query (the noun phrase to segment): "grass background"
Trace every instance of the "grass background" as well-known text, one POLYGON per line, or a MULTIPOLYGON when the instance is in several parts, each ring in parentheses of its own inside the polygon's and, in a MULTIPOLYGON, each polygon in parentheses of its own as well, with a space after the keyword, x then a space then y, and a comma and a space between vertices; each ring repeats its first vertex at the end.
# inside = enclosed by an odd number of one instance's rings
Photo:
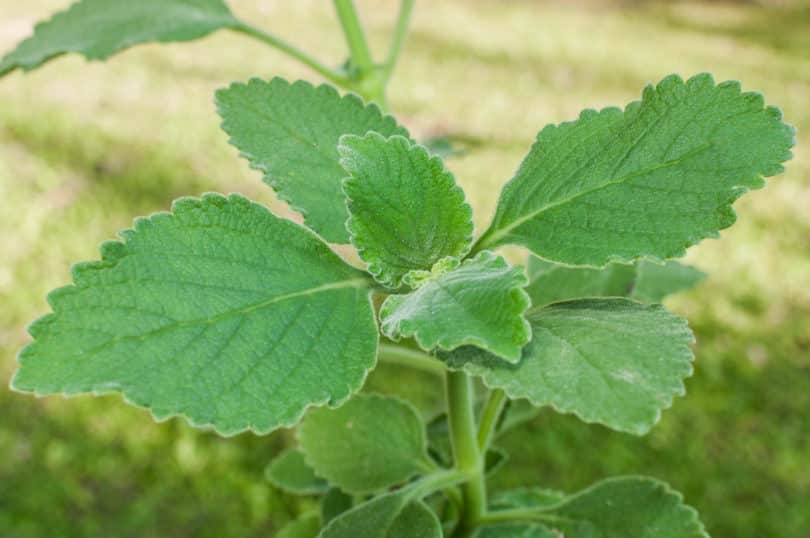
MULTIPOLYGON (((638 97, 644 84, 671 73, 713 72, 718 80, 740 79, 746 89, 761 90, 799 130, 799 144, 787 173, 737 203, 739 224, 691 250, 687 259, 712 275, 694 291, 673 298, 668 306, 689 318, 698 338, 696 375, 687 382, 688 398, 679 399, 649 436, 637 438, 546 412, 501 442, 511 453, 511 464, 494 478, 493 487, 539 484, 571 491, 610 474, 639 473, 661 477, 683 492, 716 538, 801 537, 810 529, 810 148, 801 134, 810 130, 810 6, 790 1, 765 4, 444 0, 417 3, 411 36, 390 90, 391 109, 420 137, 447 133, 465 142, 470 152, 449 162, 475 208, 478 230, 486 224, 499 192, 543 124, 574 118, 582 108, 623 104, 638 97)), ((192 44, 142 46, 101 65, 68 56, 28 75, 14 74, 0 81, 0 536, 5 538, 54 537, 269 537, 308 502, 285 496, 262 480, 263 465, 291 440, 291 432, 221 439, 177 421, 154 425, 146 412, 124 405, 119 397, 35 399, 6 390, 18 350, 27 340, 25 324, 47 311, 45 292, 68 282, 71 262, 97 258, 97 244, 131 223, 132 217, 166 209, 174 197, 211 191, 239 191, 288 213, 226 142, 211 102, 214 89, 253 76, 319 79, 298 64, 241 36, 220 33, 192 44)), ((328 1, 233 0, 235 12, 338 64, 346 51, 328 1)), ((0 1, 0 51, 29 34, 33 23, 67 4, 66 0, 0 1)), ((441 399, 440 387, 427 377, 387 367, 374 374, 369 386, 385 389, 394 373, 397 387, 429 414, 441 399)), ((359 1, 375 50, 383 52, 396 10, 393 1, 359 1)))

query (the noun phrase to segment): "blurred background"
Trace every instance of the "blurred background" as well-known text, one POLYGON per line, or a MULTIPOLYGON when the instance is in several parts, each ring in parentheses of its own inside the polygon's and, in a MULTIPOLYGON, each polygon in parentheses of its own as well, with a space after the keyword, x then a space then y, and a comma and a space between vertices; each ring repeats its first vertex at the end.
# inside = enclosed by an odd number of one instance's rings
MULTIPOLYGON (((573 491, 609 474, 648 474, 668 481, 696 507, 714 538, 801 537, 810 531, 810 143, 801 134, 810 131, 810 4, 791 1, 709 2, 437 0, 417 2, 409 40, 389 91, 391 110, 419 137, 448 135, 468 151, 448 162, 473 204, 479 231, 490 217, 498 194, 543 124, 575 118, 582 108, 621 105, 639 97, 643 85, 676 71, 685 77, 708 70, 719 80, 740 79, 747 90, 760 90, 799 130, 799 143, 787 172, 738 202, 739 223, 690 251, 687 260, 711 275, 697 289, 674 297, 667 305, 689 319, 697 336, 695 376, 687 381, 688 396, 677 400, 650 435, 639 439, 546 411, 500 443, 511 452, 511 463, 494 477, 493 487, 539 485, 573 491)), ((140 46, 101 64, 70 55, 28 75, 17 73, 0 80, 0 515, 0 537, 267 537, 306 506, 307 501, 283 495, 263 480, 263 466, 293 439, 290 432, 222 439, 175 420, 155 425, 147 412, 123 404, 119 396, 37 399, 7 390, 18 349, 28 341, 25 324, 46 312, 45 292, 68 282, 71 263, 97 258, 97 244, 130 225, 133 217, 167 209, 175 197, 208 191, 241 192, 288 214, 219 131, 211 94, 216 88, 254 76, 320 79, 301 65, 242 36, 221 32, 195 43, 140 46)), ((329 1, 231 0, 235 13, 338 65, 347 53, 329 1)), ((0 51, 4 52, 30 33, 34 23, 67 6, 68 0, 0 0, 0 51)), ((388 366, 373 374, 369 387, 401 392, 429 415, 442 397, 435 380, 388 366)), ((383 54, 396 13, 394 1, 359 0, 359 7, 376 51, 383 54)))

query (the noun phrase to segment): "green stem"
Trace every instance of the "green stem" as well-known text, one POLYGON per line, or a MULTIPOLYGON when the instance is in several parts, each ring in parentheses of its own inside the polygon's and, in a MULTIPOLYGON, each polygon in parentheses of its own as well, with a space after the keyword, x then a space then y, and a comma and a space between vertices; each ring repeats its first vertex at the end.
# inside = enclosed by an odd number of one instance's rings
POLYGON ((335 7, 343 29, 349 49, 353 64, 360 69, 361 73, 366 73, 374 70, 374 65, 359 18, 354 5, 353 0, 334 0, 335 7))
POLYGON ((569 518, 548 513, 543 513, 544 508, 522 508, 520 509, 496 510, 482 515, 479 519, 479 524, 484 525, 517 521, 531 521, 554 522, 568 522, 573 521, 569 518))
POLYGON ((311 68, 332 82, 343 87, 350 87, 351 83, 350 78, 342 73, 323 64, 314 57, 290 44, 284 40, 274 35, 246 23, 240 23, 230 29, 256 39, 277 49, 298 60, 311 68))
POLYGON ((475 419, 473 405, 474 397, 471 379, 463 372, 447 371, 446 376, 446 392, 450 434, 456 467, 468 477, 462 488, 464 507, 461 517, 461 524, 455 534, 461 538, 470 536, 486 508, 486 489, 484 479, 483 459, 478 448, 475 419))
POLYGON ((443 375, 445 371, 443 364, 437 359, 417 350, 412 349, 393 344, 381 343, 379 347, 378 355, 381 360, 393 364, 406 366, 422 370, 437 375, 443 375))
POLYGON ((478 448, 481 453, 485 454, 490 445, 496 431, 499 420, 505 406, 507 400, 504 391, 500 389, 495 389, 490 392, 487 402, 484 407, 481 415, 477 437, 478 448))
POLYGON ((402 0, 395 29, 392 38, 382 75, 383 84, 386 84, 390 78, 397 63, 408 32, 408 27, 415 0, 402 0))
POLYGON ((410 486, 411 490, 408 495, 413 499, 420 499, 436 491, 452 488, 464 480, 465 476, 463 472, 455 469, 441 471, 425 476, 410 486))

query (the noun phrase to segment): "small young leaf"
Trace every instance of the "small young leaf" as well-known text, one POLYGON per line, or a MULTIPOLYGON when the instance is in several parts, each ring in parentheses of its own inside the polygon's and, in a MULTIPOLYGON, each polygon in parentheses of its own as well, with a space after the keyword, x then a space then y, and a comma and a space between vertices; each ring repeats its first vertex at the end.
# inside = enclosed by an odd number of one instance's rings
POLYGON ((710 75, 702 73, 685 82, 674 75, 646 88, 641 101, 629 104, 624 111, 617 108, 583 112, 578 120, 544 128, 513 179, 506 185, 499 200, 493 223, 478 243, 478 249, 520 243, 543 258, 567 264, 601 266, 611 261, 631 261, 642 257, 664 259, 682 256, 686 248, 734 223, 735 217, 731 204, 748 190, 763 187, 763 178, 780 173, 795 141, 794 128, 782 123, 780 110, 765 105, 760 93, 742 93, 738 82, 715 84, 710 75))
POLYGON ((386 136, 400 135, 408 138, 408 132, 390 116, 384 115, 376 105, 366 105, 356 96, 350 93, 342 97, 328 84, 315 87, 304 81, 290 83, 278 77, 268 82, 254 78, 246 84, 234 83, 228 88, 217 91, 216 100, 218 111, 223 120, 222 127, 230 137, 230 141, 250 163, 264 174, 264 181, 276 191, 279 197, 304 216, 305 223, 329 242, 348 243, 350 238, 345 226, 348 216, 342 182, 346 175, 339 163, 338 140, 344 134, 364 135, 371 130, 386 136))
POLYGON ((561 503, 548 509, 548 513, 558 516, 549 526, 560 531, 564 536, 581 537, 620 538, 709 538, 694 509, 682 502, 682 497, 662 482, 644 477, 616 477, 599 482, 583 491, 567 498, 561 503))
POLYGON ((328 490, 321 500, 320 506, 321 522, 324 527, 335 518, 352 508, 353 504, 353 498, 337 487, 333 487, 328 490))
POLYGON ((557 303, 531 312, 527 317, 532 325, 533 336, 518 365, 509 364, 477 348, 465 347, 443 355, 451 368, 462 369, 471 374, 481 376, 485 384, 492 388, 502 388, 510 398, 525 398, 537 406, 549 405, 561 412, 573 413, 586 422, 600 423, 613 429, 639 435, 646 433, 659 419, 661 410, 670 406, 673 396, 684 394, 683 379, 691 374, 693 357, 689 346, 694 340, 685 320, 669 313, 659 305, 644 305, 630 300, 616 299, 589 299, 557 303))
POLYGON ((338 151, 341 156, 340 163, 349 175, 343 185, 350 216, 346 225, 360 257, 367 263, 369 272, 382 284, 395 288, 399 287, 404 276, 413 270, 430 270, 436 262, 447 257, 463 257, 470 249, 473 231, 472 210, 465 200, 463 192, 438 157, 431 157, 424 147, 412 144, 405 138, 397 135, 387 139, 377 133, 372 132, 363 137, 348 134, 341 137, 338 151))
POLYGON ((74 285, 56 290, 48 296, 54 312, 38 320, 29 329, 35 341, 21 352, 13 388, 40 395, 121 392, 130 403, 149 408, 158 420, 184 414, 193 425, 209 425, 222 434, 234 434, 249 429, 261 434, 297 423, 307 406, 338 405, 359 389, 376 360, 377 332, 365 276, 345 263, 316 236, 299 225, 272 215, 266 208, 237 195, 206 194, 202 199, 185 198, 174 202, 173 211, 136 220, 134 229, 121 232, 122 241, 102 244, 102 260, 73 267, 74 285))
POLYGON ((585 267, 574 267, 551 263, 531 255, 528 266, 529 284, 526 289, 532 301, 532 306, 540 306, 564 300, 592 297, 630 297, 644 302, 657 303, 670 294, 691 288, 705 277, 704 273, 693 267, 682 265, 675 261, 666 261, 664 265, 644 260, 638 261, 631 265, 612 263, 600 269, 585 267))
POLYGON ((312 512, 302 516, 297 520, 291 522, 281 529, 276 536, 278 538, 317 538, 321 528, 321 524, 319 516, 317 512, 312 512))
POLYGON ((174 42, 195 40, 221 28, 235 27, 240 24, 222 0, 142 0, 132 1, 110 0, 80 0, 72 5, 68 10, 58 13, 49 20, 36 25, 33 36, 23 41, 0 60, 0 77, 17 68, 31 70, 60 55, 71 52, 80 53, 89 60, 103 60, 122 50, 137 44, 151 42, 174 42))
POLYGON ((270 462, 265 471, 266 478, 275 486, 291 493, 306 495, 315 495, 325 493, 329 488, 328 483, 315 475, 313 470, 305 462, 303 453, 297 449, 288 449, 270 462))
POLYGON ((418 289, 406 295, 390 295, 380 309, 381 328, 384 334, 395 341, 403 337, 415 337, 419 346, 428 351, 435 349, 451 350, 464 345, 477 346, 513 363, 520 359, 521 349, 531 338, 531 328, 522 315, 530 305, 530 300, 522 288, 526 285, 527 279, 522 268, 509 266, 503 258, 485 250, 453 269, 428 278, 418 289))
POLYGON ((442 533, 441 525, 433 512, 420 501, 411 500, 410 492, 406 489, 376 497, 344 513, 330 522, 318 537, 320 538, 441 538, 442 533))
POLYGON ((341 407, 333 410, 319 409, 312 410, 303 421, 298 431, 298 439, 307 462, 317 474, 350 493, 357 494, 374 492, 405 481, 431 467, 426 451, 426 436, 423 422, 413 406, 399 399, 377 395, 358 395, 341 407))

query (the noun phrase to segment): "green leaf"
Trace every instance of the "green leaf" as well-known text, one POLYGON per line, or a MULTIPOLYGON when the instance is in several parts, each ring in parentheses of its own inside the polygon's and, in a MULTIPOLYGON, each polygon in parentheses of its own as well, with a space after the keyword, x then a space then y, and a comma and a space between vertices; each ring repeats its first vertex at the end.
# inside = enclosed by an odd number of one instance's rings
POLYGON ((473 538, 563 538, 561 535, 538 523, 526 523, 510 522, 483 527, 476 531, 473 538))
POLYGON ((731 204, 748 190, 763 187, 763 178, 783 172, 782 162, 791 158, 790 148, 795 144, 795 130, 782 122, 780 110, 766 105, 759 93, 742 93, 738 82, 726 82, 716 85, 709 74, 698 75, 686 82, 674 75, 646 88, 641 101, 631 103, 624 109, 584 110, 578 120, 544 128, 513 179, 503 188, 493 223, 476 246, 478 250, 506 244, 521 244, 545 259, 568 264, 602 266, 611 261, 630 261, 640 258, 664 259, 682 256, 686 248, 707 237, 718 237, 718 231, 731 225, 736 219, 731 204))
POLYGON ((510 398, 525 398, 538 407, 548 405, 561 412, 573 413, 586 422, 600 423, 613 429, 639 435, 646 433, 659 419, 661 410, 671 406, 673 396, 684 394, 683 379, 692 373, 692 353, 689 346, 694 340, 685 320, 670 313, 659 305, 644 305, 633 301, 618 299, 589 299, 557 303, 531 311, 527 317, 532 326, 533 339, 524 349, 520 363, 513 365, 474 347, 467 347, 443 355, 449 366, 481 377, 488 387, 503 389, 510 398))
POLYGON ((426 436, 424 424, 413 406, 397 398, 363 394, 355 397, 337 410, 313 409, 306 417, 298 430, 298 440, 307 462, 317 474, 350 493, 357 494, 374 492, 405 481, 419 473, 431 470, 433 466, 426 453, 426 436))
POLYGON ((503 258, 485 251, 457 267, 430 277, 416 290, 406 295, 390 295, 380 309, 381 328, 384 334, 395 341, 405 337, 414 337, 421 348, 428 351, 436 349, 451 350, 464 345, 478 346, 510 362, 519 361, 521 349, 531 338, 531 328, 522 315, 530 305, 530 300, 522 288, 528 282, 522 268, 509 266, 503 258))
POLYGON ((662 482, 644 477, 617 477, 602 481, 581 492, 568 497, 560 504, 544 510, 557 516, 549 525, 568 537, 584 538, 709 538, 695 510, 682 502, 682 497, 662 482))
POLYGON ((317 538, 321 528, 321 524, 319 516, 317 512, 312 512, 302 516, 298 520, 291 522, 279 531, 276 538, 317 538))
POLYGON ((325 493, 329 488, 328 483, 315 475, 314 471, 305 462, 303 453, 297 449, 288 449, 272 461, 265 470, 265 476, 274 486, 292 493, 306 495, 315 495, 325 493))
POLYGON ((12 387, 40 395, 121 392, 130 403, 149 408, 158 421, 181 414, 196 426, 209 425, 222 434, 234 434, 249 429, 259 434, 296 424, 308 406, 339 405, 360 388, 376 360, 377 332, 365 276, 345 263, 316 236, 299 225, 273 216, 266 208, 237 195, 206 194, 202 199, 185 198, 174 202, 173 211, 136 220, 134 229, 121 232, 122 241, 102 244, 102 261, 79 264, 73 268, 74 285, 56 290, 48 296, 54 312, 36 321, 29 330, 35 341, 19 354, 20 365, 12 387))
POLYGON ((496 435, 498 437, 519 426, 531 420, 535 417, 540 414, 542 410, 536 407, 526 400, 522 399, 518 400, 508 400, 497 430, 496 435))
POLYGON ((496 509, 525 508, 530 507, 551 506, 556 505, 566 498, 565 493, 556 490, 534 487, 518 488, 499 492, 492 496, 490 507, 496 509))
POLYGON ((435 514, 420 501, 413 501, 410 490, 407 489, 377 497, 358 506, 336 518, 321 532, 318 538, 442 538, 441 526, 435 514))
POLYGON ((325 526, 335 518, 352 508, 353 504, 353 498, 336 487, 333 487, 328 490, 321 500, 320 506, 320 510, 322 525, 325 526))
POLYGON ((222 0, 142 0, 132 1, 110 0, 82 0, 75 3, 67 10, 56 14, 51 19, 36 25, 33 36, 26 39, 0 60, 0 76, 18 68, 31 70, 65 53, 80 53, 89 60, 103 60, 122 50, 141 43, 154 42, 177 42, 197 39, 221 28, 237 27, 241 24, 233 15, 222 0))
POLYGON ((251 166, 264 174, 264 181, 276 191, 278 196, 304 217, 306 224, 329 242, 349 243, 349 235, 345 225, 348 215, 342 182, 346 175, 340 164, 337 147, 340 136, 346 134, 363 135, 372 130, 386 136, 397 135, 408 136, 408 132, 390 116, 384 115, 375 104, 365 106, 361 99, 351 93, 341 97, 335 89, 327 85, 315 87, 303 80, 291 84, 278 77, 268 82, 254 78, 246 84, 234 83, 228 88, 217 91, 216 100, 218 111, 223 120, 222 127, 230 137, 230 141, 249 162, 251 166))
POLYGON ((644 302, 655 303, 660 302, 666 296, 692 287, 705 277, 704 273, 693 267, 682 265, 674 261, 668 261, 663 264, 642 260, 630 265, 615 263, 609 264, 603 268, 574 267, 551 263, 531 255, 528 266, 529 284, 526 289, 535 307, 565 300, 592 297, 630 297, 644 302))
POLYGON ((367 264, 369 272, 381 283, 393 288, 399 287, 404 276, 414 270, 429 270, 440 260, 447 257, 463 257, 470 249, 473 231, 472 210, 465 200, 463 192, 438 156, 431 157, 425 148, 411 143, 404 137, 394 136, 387 139, 378 133, 372 132, 363 137, 348 135, 341 137, 338 151, 341 156, 340 163, 350 176, 344 181, 343 188, 346 195, 350 217, 346 225, 359 255, 367 264))

